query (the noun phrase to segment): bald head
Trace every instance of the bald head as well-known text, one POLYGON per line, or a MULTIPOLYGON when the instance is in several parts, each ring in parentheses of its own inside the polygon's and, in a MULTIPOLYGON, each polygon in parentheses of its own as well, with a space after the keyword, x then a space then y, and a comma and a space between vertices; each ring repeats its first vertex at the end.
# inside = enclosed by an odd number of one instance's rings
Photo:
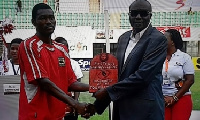
POLYGON ((135 34, 139 32, 148 27, 148 25, 149 25, 152 14, 151 15, 152 10, 151 3, 150 5, 149 1, 145 0, 135 0, 129 7, 129 19, 130 23, 133 28, 133 33, 135 34))
POLYGON ((151 12, 152 12, 152 8, 150 3, 148 2, 150 1, 144 0, 135 0, 129 7, 129 11, 134 10, 145 10, 151 12))

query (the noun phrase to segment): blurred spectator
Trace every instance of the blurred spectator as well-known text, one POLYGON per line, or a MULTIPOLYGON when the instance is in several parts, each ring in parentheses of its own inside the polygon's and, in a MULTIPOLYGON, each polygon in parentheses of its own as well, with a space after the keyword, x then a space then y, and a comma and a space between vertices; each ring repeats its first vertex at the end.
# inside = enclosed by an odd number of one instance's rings
POLYGON ((22 12, 22 4, 21 0, 18 0, 16 3, 17 6, 16 11, 17 9, 16 16, 18 12, 22 12))
MULTIPOLYGON (((74 72, 77 78, 77 81, 81 82, 81 79, 83 76, 82 72, 78 63, 78 62, 70 58, 71 65, 74 72)), ((65 116, 65 120, 77 120, 78 118, 78 114, 76 113, 71 112, 71 114, 68 110, 65 116)), ((56 42, 64 44, 68 49, 68 44, 66 39, 62 37, 57 37, 55 40, 56 42)), ((81 92, 72 92, 72 96, 75 100, 79 101, 78 100, 80 93, 81 92)))
POLYGON ((16 38, 12 40, 10 44, 10 48, 9 50, 11 58, 8 60, 8 64, 9 68, 7 72, 4 72, 4 67, 1 67, 2 71, 1 75, 20 75, 19 61, 18 58, 18 49, 20 44, 23 40, 20 38, 16 38))
POLYGON ((59 12, 59 0, 56 0, 55 3, 56 7, 55 5, 56 9, 56 12, 59 12))

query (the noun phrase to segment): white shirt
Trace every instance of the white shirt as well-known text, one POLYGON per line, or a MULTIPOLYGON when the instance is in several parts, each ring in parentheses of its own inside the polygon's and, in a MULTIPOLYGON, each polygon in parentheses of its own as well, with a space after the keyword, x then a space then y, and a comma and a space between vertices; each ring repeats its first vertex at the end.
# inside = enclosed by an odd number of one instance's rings
POLYGON ((3 64, 1 60, 0 63, 0 76, 3 70, 3 64))
MULTIPOLYGON (((83 75, 81 69, 77 61, 74 60, 70 58, 71 65, 74 73, 78 80, 79 79, 83 77, 83 75)), ((72 96, 74 96, 74 92, 70 92, 72 93, 72 96)))
MULTIPOLYGON (((163 77, 163 87, 162 85, 163 93, 164 95, 171 96, 175 94, 178 91, 176 87, 175 86, 175 82, 179 80, 180 79, 184 80, 183 76, 186 74, 193 74, 195 73, 194 68, 194 66, 191 59, 191 56, 186 53, 183 52, 178 49, 177 50, 172 56, 170 60, 169 62, 168 60, 168 70, 166 70, 166 62, 164 62, 163 67, 162 73, 163 77), (165 81, 166 75, 168 79, 169 78, 167 82, 167 78, 165 81)), ((186 92, 186 94, 191 94, 190 90, 189 92, 186 92)))
MULTIPOLYGON (((9 68, 8 67, 8 72, 2 72, 1 75, 14 75, 13 67, 11 62, 12 61, 8 60, 8 64, 9 68)), ((20 76, 20 70, 19 65, 14 65, 14 69, 18 76, 19 74, 20 76)), ((2 71, 4 71, 3 66, 2 69, 1 67, 2 71)))
POLYGON ((77 77, 77 79, 84 77, 83 76, 81 69, 77 61, 76 61, 72 59, 70 59, 71 65, 76 77, 77 77))
POLYGON ((135 36, 134 38, 133 31, 131 34, 128 46, 127 46, 124 59, 124 63, 125 63, 128 56, 131 52, 132 50, 140 39, 148 27, 147 27, 140 32, 135 35, 135 36))

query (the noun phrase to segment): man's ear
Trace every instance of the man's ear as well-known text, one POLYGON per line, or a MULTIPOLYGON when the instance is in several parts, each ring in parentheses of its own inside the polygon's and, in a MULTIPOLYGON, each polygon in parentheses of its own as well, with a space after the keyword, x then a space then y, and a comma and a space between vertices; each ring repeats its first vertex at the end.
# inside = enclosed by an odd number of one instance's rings
POLYGON ((35 19, 31 19, 31 20, 32 23, 35 27, 36 23, 35 19))
POLYGON ((152 17, 152 13, 150 13, 150 19, 152 17))

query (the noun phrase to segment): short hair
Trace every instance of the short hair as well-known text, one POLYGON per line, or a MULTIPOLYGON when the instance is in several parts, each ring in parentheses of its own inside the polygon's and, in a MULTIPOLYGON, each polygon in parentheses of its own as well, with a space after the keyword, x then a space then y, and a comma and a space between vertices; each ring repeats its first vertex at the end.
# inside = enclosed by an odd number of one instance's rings
POLYGON ((55 41, 59 43, 61 43, 65 42, 67 44, 65 44, 67 47, 68 49, 68 43, 66 39, 62 37, 58 37, 54 39, 56 40, 55 41))
POLYGON ((181 35, 179 31, 175 29, 168 29, 166 32, 170 33, 171 39, 172 40, 174 44, 176 49, 180 49, 180 51, 183 47, 183 41, 181 35))
POLYGON ((36 20, 34 19, 36 19, 37 11, 41 9, 51 9, 52 10, 50 6, 46 4, 42 3, 39 3, 35 5, 32 10, 32 19, 36 20))
POLYGON ((10 44, 10 46, 15 43, 20 44, 23 40, 20 38, 16 38, 12 40, 10 44))

